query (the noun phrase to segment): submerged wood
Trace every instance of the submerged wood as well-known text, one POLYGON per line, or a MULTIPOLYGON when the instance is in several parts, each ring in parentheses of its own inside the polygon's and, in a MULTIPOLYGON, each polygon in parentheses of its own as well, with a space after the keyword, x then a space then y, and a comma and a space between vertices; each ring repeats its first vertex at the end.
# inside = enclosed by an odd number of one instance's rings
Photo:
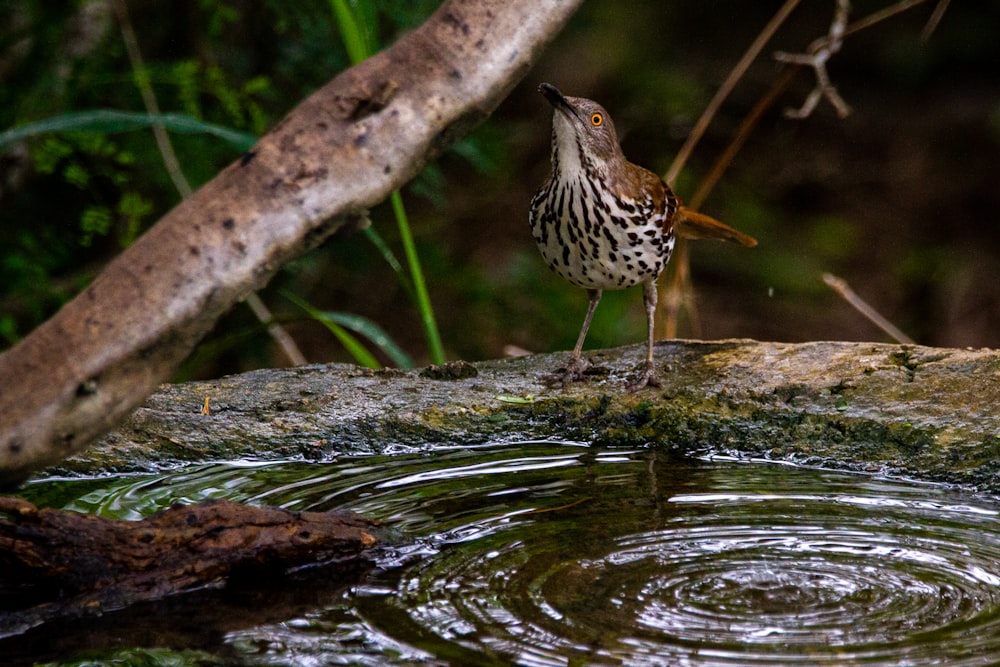
POLYGON ((163 386, 118 429, 93 448, 49 472, 153 470, 166 464, 247 458, 328 460, 341 455, 423 450, 439 444, 457 445, 545 438, 627 447, 652 446, 691 456, 714 454, 753 457, 963 484, 1000 493, 1000 352, 994 350, 950 349, 875 343, 821 342, 797 344, 730 340, 713 342, 671 341, 656 344, 664 386, 629 394, 624 387, 644 356, 640 345, 592 352, 593 375, 564 389, 547 387, 539 378, 568 361, 568 352, 404 371, 373 371, 348 365, 319 365, 252 372, 208 381, 163 386), (207 398, 211 414, 201 414, 207 398))
POLYGON ((356 570, 366 562, 365 553, 377 543, 374 523, 347 512, 293 512, 217 500, 189 506, 176 505, 141 521, 114 520, 55 509, 40 509, 18 498, 0 498, 0 637, 21 632, 44 621, 66 616, 93 616, 139 603, 242 580, 279 577, 291 568, 335 562, 343 569, 356 570))

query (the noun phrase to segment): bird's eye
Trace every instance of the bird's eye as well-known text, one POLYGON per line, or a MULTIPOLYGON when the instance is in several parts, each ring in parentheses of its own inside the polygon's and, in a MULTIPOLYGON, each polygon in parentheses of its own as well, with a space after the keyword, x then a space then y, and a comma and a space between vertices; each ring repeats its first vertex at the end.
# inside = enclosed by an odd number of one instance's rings
POLYGON ((599 113, 594 113, 591 117, 592 126, 599 127, 603 124, 603 115, 599 113))

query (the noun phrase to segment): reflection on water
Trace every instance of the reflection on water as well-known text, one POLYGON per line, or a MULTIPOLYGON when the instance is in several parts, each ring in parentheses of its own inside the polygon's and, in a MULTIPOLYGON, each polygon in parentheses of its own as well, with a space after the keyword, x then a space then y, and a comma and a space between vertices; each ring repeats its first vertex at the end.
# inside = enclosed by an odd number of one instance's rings
POLYGON ((356 587, 312 595, 311 605, 293 616, 225 631, 207 655, 244 664, 679 664, 702 665, 795 664, 989 664, 1000 660, 1000 507, 990 499, 958 494, 943 488, 771 464, 728 461, 678 461, 651 450, 598 449, 578 444, 535 442, 386 457, 345 458, 333 463, 232 464, 203 466, 155 476, 35 484, 26 493, 33 500, 116 517, 141 517, 175 502, 219 497, 298 510, 346 508, 381 520, 394 530, 398 542, 383 552, 378 568, 356 587))

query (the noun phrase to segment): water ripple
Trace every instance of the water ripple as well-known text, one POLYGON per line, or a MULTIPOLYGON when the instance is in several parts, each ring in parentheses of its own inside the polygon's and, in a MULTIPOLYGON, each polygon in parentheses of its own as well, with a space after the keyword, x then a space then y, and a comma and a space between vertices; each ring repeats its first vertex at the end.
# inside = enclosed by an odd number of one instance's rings
POLYGON ((1000 508, 993 500, 955 493, 945 488, 776 465, 675 460, 654 451, 601 449, 545 442, 492 447, 460 448, 407 456, 346 459, 330 464, 214 465, 87 490, 66 503, 70 507, 122 516, 142 515, 176 500, 218 497, 297 509, 345 507, 379 519, 399 533, 399 543, 385 551, 378 570, 363 585, 303 617, 232 633, 225 640, 246 664, 277 664, 306 657, 317 664, 481 664, 564 665, 574 664, 783 665, 979 665, 1000 662, 1000 508))
MULTIPOLYGON (((490 529, 481 528, 473 544, 451 549, 388 577, 396 581, 394 597, 380 601, 380 609, 361 609, 362 614, 381 614, 387 604, 400 613, 389 615, 398 635, 412 638, 428 631, 441 640, 508 656, 519 664, 622 663, 733 664, 986 664, 1000 656, 1000 536, 996 508, 988 500, 976 505, 945 490, 814 471, 728 464, 676 471, 656 463, 618 475, 589 474, 616 488, 614 493, 561 509, 520 514, 517 525, 501 525, 518 514, 511 507, 496 515, 490 529), (732 486, 727 492, 691 492, 676 487, 732 486)), ((650 457, 637 452, 629 464, 650 457)))

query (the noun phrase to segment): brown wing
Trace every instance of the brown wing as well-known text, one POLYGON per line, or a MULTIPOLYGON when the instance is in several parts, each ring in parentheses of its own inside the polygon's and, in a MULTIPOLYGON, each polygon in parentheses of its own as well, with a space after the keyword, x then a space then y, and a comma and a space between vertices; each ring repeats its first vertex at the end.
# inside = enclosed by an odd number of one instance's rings
POLYGON ((736 243, 745 247, 753 247, 757 245, 757 240, 711 217, 687 208, 682 205, 677 218, 676 231, 680 237, 690 239, 702 239, 726 241, 736 243))
POLYGON ((660 183, 663 189, 665 198, 665 218, 663 224, 663 230, 664 234, 669 234, 677 225, 679 221, 678 214, 682 209, 682 205, 680 200, 674 193, 668 184, 660 178, 660 183))
POLYGON ((678 222, 678 213, 681 208, 681 203, 668 185, 658 176, 651 171, 627 162, 623 171, 629 178, 620 184, 632 200, 641 201, 646 195, 652 199, 652 209, 656 214, 663 215, 660 224, 664 236, 670 234, 678 222))
POLYGON ((620 195, 639 201, 646 195, 652 197, 653 211, 663 211, 662 229, 665 236, 673 232, 683 238, 720 240, 732 242, 748 247, 753 247, 757 245, 756 239, 740 232, 711 217, 685 207, 666 182, 652 172, 636 165, 626 162, 618 174, 626 177, 617 179, 615 185, 620 195))

